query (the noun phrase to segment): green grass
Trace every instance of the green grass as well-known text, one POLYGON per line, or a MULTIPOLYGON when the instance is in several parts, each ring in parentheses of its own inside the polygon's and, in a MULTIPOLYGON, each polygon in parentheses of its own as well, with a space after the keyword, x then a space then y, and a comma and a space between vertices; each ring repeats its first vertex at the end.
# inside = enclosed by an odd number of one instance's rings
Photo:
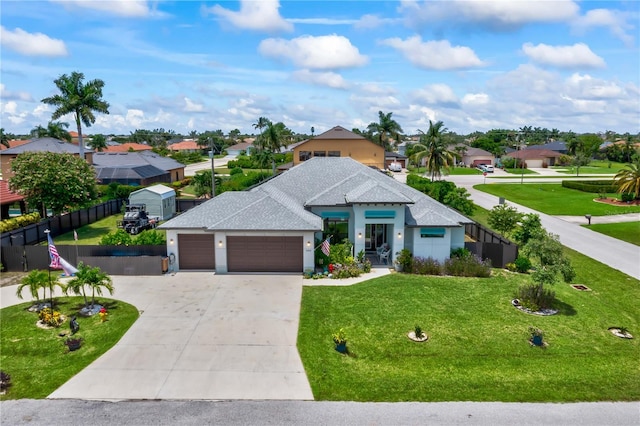
POLYGON ((28 303, 0 309, 0 320, 2 324, 0 364, 0 369, 10 375, 12 385, 6 395, 0 396, 0 400, 29 398, 34 399, 44 398, 116 344, 139 316, 137 309, 132 305, 119 301, 103 298, 99 299, 100 303, 107 307, 109 313, 108 320, 102 324, 97 316, 86 318, 78 316, 80 330, 74 337, 84 338, 82 348, 71 353, 63 343, 65 338, 57 335, 62 332, 69 334, 69 318, 83 306, 83 297, 67 297, 56 299, 56 310, 67 316, 67 320, 60 328, 47 330, 36 327, 38 317, 36 313, 28 312, 27 308, 33 304, 28 303))
MULTIPOLYGON (((122 214, 116 214, 99 220, 91 224, 83 226, 77 229, 78 239, 78 245, 98 245, 103 236, 118 229, 116 223, 118 220, 122 220, 122 214)), ((72 245, 76 243, 74 239, 73 232, 69 232, 55 237, 54 241, 56 245, 72 245)))
POLYGON ((622 222, 618 223, 606 224, 582 225, 592 230, 629 243, 640 246, 640 222, 622 222))
MULTIPOLYGON (((580 175, 597 174, 615 174, 622 169, 627 165, 624 163, 612 162, 600 160, 592 160, 588 166, 580 167, 580 175)), ((552 168, 556 169, 559 173, 576 174, 576 168, 571 166, 553 166, 552 168)))
POLYGON ((541 401, 560 402, 614 400, 636 401, 640 396, 640 367, 637 361, 640 348, 640 326, 637 303, 640 293, 638 281, 575 252, 568 252, 578 272, 577 282, 587 285, 593 291, 580 293, 566 284, 555 284, 560 314, 546 317, 525 314, 512 307, 510 301, 518 285, 529 280, 529 276, 495 270, 492 278, 427 277, 399 274, 393 274, 351 286, 304 287, 298 341, 298 347, 316 400, 379 401, 541 401), (342 327, 347 334, 349 355, 342 355, 335 351, 330 335, 342 327), (527 340, 529 325, 544 330, 548 348, 531 347, 527 340), (405 336, 418 324, 430 336, 427 343, 414 343, 405 336), (626 326, 636 339, 628 340, 615 337, 606 329, 612 326, 626 326))
MULTIPOLYGON (((442 171, 443 176, 450 175, 481 175, 482 173, 481 171, 475 168, 459 167, 453 167, 449 169, 442 171)), ((406 169, 410 172, 408 173, 419 174, 421 175, 429 172, 426 167, 420 167, 410 166, 406 169)))
MULTIPOLYGON (((473 188, 504 198, 509 201, 519 204, 550 215, 570 215, 581 216, 588 214, 595 216, 640 212, 640 207, 632 206, 614 206, 593 201, 598 195, 562 187, 560 184, 546 183, 512 184, 500 184, 496 183, 477 185, 473 188)), ((612 197, 617 194, 607 194, 612 197)))
POLYGON ((523 175, 527 175, 529 174, 534 175, 538 175, 538 173, 529 169, 525 168, 505 168, 504 171, 511 174, 523 175))

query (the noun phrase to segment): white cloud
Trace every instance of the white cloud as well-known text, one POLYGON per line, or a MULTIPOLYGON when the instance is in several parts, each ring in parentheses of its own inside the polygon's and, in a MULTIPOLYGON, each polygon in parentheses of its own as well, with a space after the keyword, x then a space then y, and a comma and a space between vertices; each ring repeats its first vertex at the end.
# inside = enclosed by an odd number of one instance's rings
POLYGON ((100 12, 104 12, 123 17, 137 18, 153 16, 162 16, 164 14, 154 9, 150 8, 147 1, 141 0, 108 0, 104 1, 100 0, 52 0, 53 2, 62 4, 66 8, 70 8, 75 7, 95 10, 100 12))
POLYGON ((570 97, 578 97, 590 100, 608 100, 623 99, 633 94, 627 92, 624 88, 620 87, 617 83, 594 78, 588 75, 581 75, 576 73, 566 79, 566 89, 570 97))
POLYGON ((438 105, 442 107, 455 108, 459 107, 459 100, 449 85, 443 84, 432 84, 416 91, 413 96, 414 101, 434 105, 438 105))
POLYGON ((288 59, 300 68, 313 69, 335 69, 357 67, 367 63, 368 58, 360 53, 357 47, 353 46, 346 37, 333 34, 324 36, 303 36, 289 40, 278 38, 271 38, 263 40, 258 47, 258 52, 264 56, 276 59, 288 59))
POLYGON ((416 27, 421 27, 425 25, 433 25, 433 22, 455 22, 479 25, 490 29, 501 30, 517 28, 529 23, 546 22, 563 22, 576 16, 579 11, 579 7, 575 1, 567 0, 542 1, 536 0, 468 0, 430 1, 419 2, 415 0, 403 0, 398 10, 403 14, 409 26, 416 27))
POLYGON ((0 26, 0 42, 2 46, 26 56, 44 56, 48 57, 67 56, 68 54, 65 44, 62 40, 53 39, 46 35, 41 33, 29 33, 17 27, 14 31, 7 30, 4 26, 0 26))
POLYGON ((486 105, 490 102, 490 98, 488 94, 484 93, 470 93, 463 96, 462 101, 462 105, 486 105))
POLYGON ((0 98, 7 100, 14 100, 25 101, 29 102, 33 101, 32 95, 26 92, 15 91, 10 91, 6 89, 5 84, 0 83, 0 98))
POLYGON ((189 98, 188 97, 184 97, 185 106, 184 109, 185 112, 204 112, 204 105, 202 104, 197 103, 193 101, 189 98))
POLYGON ((415 35, 404 40, 397 38, 384 39, 380 43, 394 48, 402 53, 411 63, 420 68, 438 70, 462 69, 480 67, 485 65, 476 55, 474 51, 470 48, 465 46, 451 46, 448 40, 423 42, 420 36, 415 35))
POLYGON ((338 89, 345 89, 349 86, 342 76, 334 72, 315 72, 305 69, 296 71, 291 75, 295 80, 315 85, 322 86, 338 89))
POLYGON ((577 43, 571 46, 552 46, 545 44, 539 44, 535 46, 530 43, 525 43, 522 47, 523 53, 536 63, 544 65, 548 65, 563 68, 579 68, 583 67, 594 68, 601 68, 606 66, 604 60, 591 51, 591 50, 585 43, 577 43))
POLYGON ((14 101, 11 101, 7 102, 3 102, 2 104, 2 108, 1 112, 7 114, 16 114, 17 110, 17 103, 14 101))
POLYGON ((268 32, 293 31, 293 25, 281 17, 278 10, 280 5, 278 0, 262 0, 258 1, 252 0, 241 0, 240 11, 234 11, 224 8, 218 4, 210 8, 203 7, 203 11, 205 15, 210 13, 225 19, 236 28, 268 32))
MULTIPOLYGON (((612 34, 620 39, 628 45, 632 45, 635 38, 627 33, 636 27, 627 23, 627 20, 633 20, 634 18, 621 11, 604 9, 593 9, 588 11, 585 15, 576 18, 570 23, 576 33, 581 34, 593 28, 603 27, 608 28, 612 34)), ((637 22, 637 14, 635 19, 637 22)))
POLYGON ((370 29, 382 27, 384 25, 392 24, 398 20, 390 18, 380 18, 379 16, 371 14, 367 14, 362 16, 359 20, 354 23, 354 27, 358 29, 370 29))

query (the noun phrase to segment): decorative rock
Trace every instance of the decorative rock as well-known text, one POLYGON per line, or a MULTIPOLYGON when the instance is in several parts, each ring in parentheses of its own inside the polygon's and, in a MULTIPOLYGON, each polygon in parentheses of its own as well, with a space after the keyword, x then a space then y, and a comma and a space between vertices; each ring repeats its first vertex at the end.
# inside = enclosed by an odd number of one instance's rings
POLYGON ((558 313, 558 310, 552 309, 542 309, 538 311, 533 311, 521 305, 518 299, 513 299, 511 302, 513 306, 517 309, 521 311, 529 314, 543 316, 547 316, 554 315, 558 313))

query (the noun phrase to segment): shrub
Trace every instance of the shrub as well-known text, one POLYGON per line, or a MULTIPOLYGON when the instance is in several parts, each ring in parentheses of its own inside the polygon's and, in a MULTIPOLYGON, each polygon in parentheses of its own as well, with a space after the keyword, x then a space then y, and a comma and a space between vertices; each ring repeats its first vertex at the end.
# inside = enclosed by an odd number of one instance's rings
POLYGON ((62 317, 60 311, 52 311, 50 308, 46 307, 39 311, 38 315, 41 322, 49 326, 56 327, 60 326, 62 323, 62 317))
POLYGON ((98 245, 122 245, 127 246, 133 244, 133 239, 126 231, 122 229, 117 230, 113 231, 102 237, 98 245))
POLYGON ((239 174, 243 174, 243 172, 242 168, 238 167, 233 167, 235 168, 231 168, 229 173, 230 175, 231 176, 239 174))
POLYGON ((491 274, 491 265, 488 259, 484 261, 475 255, 464 257, 454 257, 446 260, 444 266, 444 270, 447 275, 470 277, 489 277, 491 274))
POLYGON ((511 272, 516 272, 517 270, 515 263, 509 262, 511 263, 507 263, 505 266, 506 269, 511 272))
POLYGON ((596 193, 597 194, 602 192, 611 193, 617 192, 612 180, 604 180, 582 181, 562 180, 562 186, 566 188, 575 189, 584 192, 596 193))
POLYGON ((330 256, 330 262, 334 264, 351 265, 355 264, 355 259, 351 255, 353 245, 348 239, 344 239, 342 243, 338 243, 331 245, 330 256))
POLYGON ((504 156, 501 160, 502 166, 506 169, 511 169, 515 167, 516 165, 516 160, 515 158, 504 156))
POLYGON ((432 258, 414 257, 412 264, 412 271, 414 274, 427 275, 442 275, 442 265, 437 260, 432 258))
POLYGON ((156 230, 143 230, 134 240, 135 245, 166 245, 166 236, 164 232, 160 232, 156 230))
POLYGON ((557 165, 563 166, 567 166, 572 164, 573 159, 571 156, 564 154, 560 156, 557 161, 557 165))
POLYGON ((530 270, 532 265, 530 259, 524 256, 518 256, 514 263, 515 269, 517 272, 522 273, 526 273, 530 270))
POLYGON ((0 391, 6 391, 11 385, 11 376, 3 371, 0 371, 0 391))
POLYGON ((403 272, 411 272, 412 270, 413 257, 411 251, 407 249, 403 249, 397 253, 398 255, 396 259, 397 264, 400 266, 403 272))
POLYGON ((450 257, 454 258, 452 257, 462 258, 471 256, 471 252, 467 249, 463 247, 460 247, 455 249, 451 250, 450 255, 450 257))
POLYGON ((6 232, 26 226, 32 224, 40 222, 41 216, 39 212, 35 212, 8 219, 0 222, 0 232, 6 232))
POLYGON ((355 277, 359 277, 363 271, 357 265, 353 264, 351 265, 340 265, 335 267, 333 271, 333 278, 337 279, 341 279, 355 277))
POLYGON ((542 286, 531 284, 526 284, 519 287, 515 296, 519 300, 521 305, 533 311, 537 311, 541 309, 551 308, 555 300, 555 292, 546 289, 542 286))
POLYGON ((631 202, 635 200, 635 194, 626 192, 620 194, 621 200, 623 202, 631 202))

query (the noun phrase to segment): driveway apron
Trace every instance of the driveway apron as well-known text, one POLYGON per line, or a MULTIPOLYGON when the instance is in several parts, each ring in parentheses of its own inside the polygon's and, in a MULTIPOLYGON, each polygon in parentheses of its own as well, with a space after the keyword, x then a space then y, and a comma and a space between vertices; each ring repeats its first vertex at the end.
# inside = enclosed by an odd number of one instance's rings
POLYGON ((51 394, 49 398, 95 399, 100 400, 155 399, 224 400, 228 399, 277 400, 312 400, 313 396, 296 345, 302 289, 302 277, 295 275, 216 275, 212 273, 181 273, 157 277, 136 277, 114 276, 115 298, 131 303, 141 311, 139 319, 114 347, 51 394))

